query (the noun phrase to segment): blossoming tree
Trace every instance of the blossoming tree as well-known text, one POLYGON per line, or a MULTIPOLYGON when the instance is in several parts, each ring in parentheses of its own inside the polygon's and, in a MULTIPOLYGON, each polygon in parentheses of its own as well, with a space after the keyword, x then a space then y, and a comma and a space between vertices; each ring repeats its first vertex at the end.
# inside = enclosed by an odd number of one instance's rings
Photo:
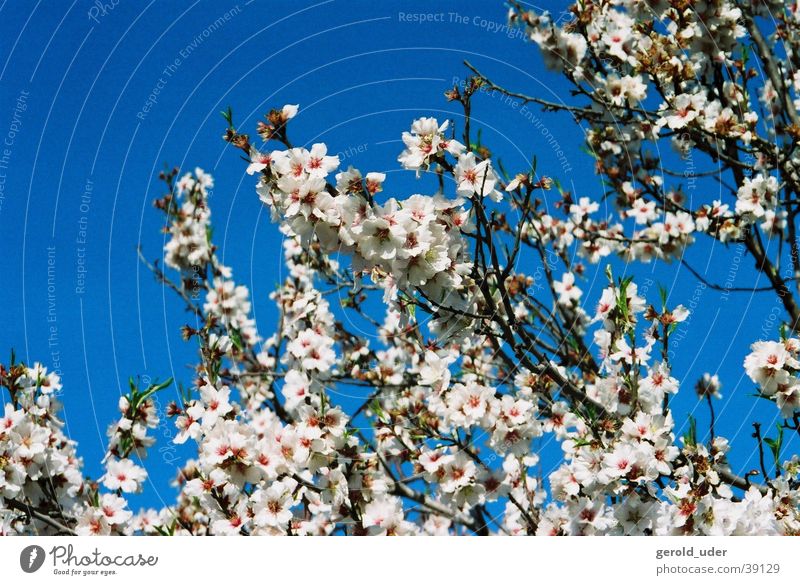
POLYGON ((800 307, 797 302, 800 262, 796 229, 800 203, 800 72, 800 14, 794 4, 718 2, 596 1, 577 2, 564 25, 514 4, 508 17, 541 48, 546 64, 562 73, 574 89, 569 102, 548 102, 501 87, 475 69, 467 82, 447 91, 446 98, 464 107, 459 127, 427 117, 413 121, 398 159, 402 168, 436 175, 440 188, 433 194, 400 194, 384 184, 386 175, 342 167, 324 144, 293 146, 290 128, 298 106, 272 110, 257 129, 261 144, 238 130, 229 109, 225 139, 248 159, 254 189, 284 236, 285 278, 272 295, 279 314, 277 329, 264 337, 252 317, 249 294, 215 253, 208 194, 214 180, 201 170, 164 173, 166 192, 155 204, 166 217, 165 271, 153 264, 157 277, 183 297, 199 325, 184 327, 184 338, 198 343, 197 376, 181 401, 159 414, 152 396, 170 383, 132 388, 119 404, 120 418, 110 428, 104 475, 95 481, 84 477, 75 444, 62 433, 55 396, 60 380, 40 365, 12 363, 0 367, 0 383, 9 395, 0 424, 0 527, 2 533, 148 534, 800 534, 800 459, 780 458, 782 435, 800 429, 800 307), (781 437, 757 437, 761 469, 737 475, 728 465, 729 442, 712 428, 703 435, 694 427, 678 438, 669 396, 694 391, 713 409, 721 383, 709 374, 696 383, 672 377, 669 338, 689 311, 662 298, 642 298, 633 279, 616 277, 608 266, 614 254, 632 262, 681 259, 683 251, 701 237, 743 244, 783 305, 786 322, 779 339, 755 341, 742 367, 762 396, 775 404, 781 437), (576 199, 531 167, 506 176, 471 129, 472 98, 481 91, 501 92, 551 110, 566 110, 588 129, 587 142, 608 192, 576 199), (125 495, 139 491, 147 475, 144 462, 159 415, 175 419, 176 443, 196 443, 198 454, 179 471, 177 502, 161 510, 131 511, 125 495), (727 198, 706 202, 687 201, 674 174, 650 153, 663 142, 714 161, 727 198), (559 443, 563 459, 546 478, 537 473, 540 437, 559 443), (586 305, 581 281, 593 269, 606 284, 598 304, 586 305), (601 217, 598 200, 611 196, 615 213, 601 217), (354 321, 374 327, 369 337, 353 329, 354 321), (358 402, 341 398, 352 388, 360 389, 358 402), (197 286, 205 292, 202 304, 194 301, 197 286), (522 268, 539 265, 535 278, 522 268))

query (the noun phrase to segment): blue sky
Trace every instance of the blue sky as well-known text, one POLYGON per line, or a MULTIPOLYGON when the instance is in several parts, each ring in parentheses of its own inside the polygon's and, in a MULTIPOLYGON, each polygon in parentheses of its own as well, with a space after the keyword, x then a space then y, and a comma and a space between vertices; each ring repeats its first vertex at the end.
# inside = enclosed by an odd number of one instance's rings
MULTIPOLYGON (((116 403, 130 376, 192 381, 193 348, 180 340, 179 328, 190 318, 173 294, 156 283, 136 255, 139 245, 149 260, 162 256, 162 219, 151 203, 162 192, 156 177, 165 164, 211 171, 217 180, 212 199, 216 241, 238 280, 250 287, 261 334, 268 335, 276 313, 267 296, 281 278, 280 236, 262 209, 240 158, 220 140, 224 125, 218 112, 230 104, 239 127, 252 133, 259 116, 286 103, 299 103, 302 111, 290 127, 296 145, 324 141, 349 165, 387 173, 386 194, 432 191, 434 185, 399 169, 400 135, 415 117, 429 115, 461 123, 458 109, 444 100, 441 92, 467 75, 464 58, 506 87, 555 100, 568 99, 565 83, 544 68, 536 48, 505 27, 506 8, 499 2, 384 2, 331 0, 326 2, 118 2, 103 9, 89 0, 0 3, 0 135, 7 140, 0 167, 0 266, 2 270, 0 352, 15 348, 20 359, 59 367, 63 375, 65 412, 69 434, 80 442, 87 470, 97 475, 105 445, 105 428, 116 417, 116 403)), ((733 466, 740 471, 757 466, 749 422, 756 420, 774 428, 775 407, 756 399, 740 365, 752 340, 775 337, 783 311, 774 293, 720 293, 701 287, 693 276, 677 265, 653 264, 629 268, 657 304, 659 283, 669 290, 670 303, 698 309, 675 333, 673 374, 682 381, 682 394, 675 402, 678 422, 694 411, 702 432, 707 409, 695 399, 692 387, 703 371, 718 372, 724 383, 717 432, 733 439, 733 466)), ((582 132, 567 115, 517 107, 500 98, 483 95, 476 99, 473 124, 510 172, 524 170, 535 153, 539 171, 558 179, 578 196, 598 197, 603 191, 589 157, 581 152, 582 132), (557 139, 563 158, 545 138, 545 130, 557 139)), ((702 241, 686 255, 693 266, 715 282, 745 287, 758 281, 750 259, 740 250, 702 241)), ((192 451, 166 449, 173 433, 170 421, 154 433, 159 441, 148 463, 152 481, 137 503, 154 505, 174 499, 168 483, 175 471, 174 459, 192 451)), ((696 202, 719 197, 719 185, 699 179, 686 193, 696 202)), ((584 286, 588 298, 596 298, 605 283, 603 275, 591 272, 584 286)), ((176 397, 174 387, 161 395, 162 405, 176 397)), ((692 162, 698 172, 708 165, 699 158, 692 162)), ((688 166, 666 153, 664 159, 688 166)))

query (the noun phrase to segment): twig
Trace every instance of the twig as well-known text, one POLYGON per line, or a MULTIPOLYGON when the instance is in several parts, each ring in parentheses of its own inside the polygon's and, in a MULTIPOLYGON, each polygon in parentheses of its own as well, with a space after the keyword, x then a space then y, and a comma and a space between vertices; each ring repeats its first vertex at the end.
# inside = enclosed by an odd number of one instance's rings
POLYGON ((14 499, 7 499, 6 501, 8 506, 13 509, 23 512, 30 518, 34 518, 43 522, 58 530, 62 533, 72 535, 76 534, 72 529, 45 513, 29 505, 14 499))

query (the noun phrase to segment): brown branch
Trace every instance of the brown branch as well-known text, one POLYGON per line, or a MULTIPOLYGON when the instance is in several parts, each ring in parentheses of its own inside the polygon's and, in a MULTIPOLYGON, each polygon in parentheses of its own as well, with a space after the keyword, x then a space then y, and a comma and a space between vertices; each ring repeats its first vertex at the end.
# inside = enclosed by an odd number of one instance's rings
POLYGON ((7 499, 6 502, 9 508, 22 512, 29 518, 34 518, 43 522, 58 530, 61 533, 75 536, 74 530, 63 524, 51 516, 30 505, 24 503, 14 499, 7 499))

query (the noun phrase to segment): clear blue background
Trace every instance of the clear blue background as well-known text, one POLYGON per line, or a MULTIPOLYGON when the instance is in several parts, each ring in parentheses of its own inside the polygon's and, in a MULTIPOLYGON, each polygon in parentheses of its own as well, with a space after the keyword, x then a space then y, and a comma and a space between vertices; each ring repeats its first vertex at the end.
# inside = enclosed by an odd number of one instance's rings
MULTIPOLYGON (((60 358, 68 433, 79 441, 88 474, 100 474, 106 427, 117 416, 116 405, 130 375, 192 382, 193 347, 180 340, 179 327, 191 319, 175 295, 158 284, 136 256, 139 245, 148 259, 161 258, 163 220, 151 203, 163 191, 155 176, 165 166, 202 167, 216 176, 212 202, 216 244, 238 280, 250 287, 261 334, 269 337, 276 313, 268 295, 281 279, 280 235, 261 206, 237 153, 221 140, 224 124, 217 112, 231 104, 239 127, 253 135, 256 121, 271 108, 299 102, 302 111, 290 126, 295 144, 324 141, 349 164, 365 171, 387 171, 386 196, 432 191, 435 184, 399 170, 400 135, 415 117, 426 115, 453 119, 461 131, 459 108, 445 101, 441 93, 468 73, 462 62, 465 58, 506 87, 554 100, 569 99, 562 79, 544 69, 538 50, 517 32, 505 30, 506 9, 501 2, 386 2, 333 0, 326 2, 120 2, 103 10, 89 0, 24 2, 7 0, 0 5, 0 136, 6 137, 20 92, 30 92, 19 132, 14 136, 0 214, 0 319, 0 352, 15 348, 20 359, 52 366, 60 358), (82 215, 88 222, 86 293, 76 294, 78 233, 82 215), (47 298, 48 247, 55 247, 55 296, 47 298), (160 78, 166 80, 152 110, 137 118, 160 78), (88 180, 94 185, 88 213, 80 205, 88 180), (433 22, 409 22, 406 14, 436 14, 433 22), (177 59, 181 62, 169 77, 163 70, 177 59), (226 12, 225 24, 204 34, 226 12), (55 345, 49 345, 50 326, 56 326, 55 345)), ((690 320, 676 331, 673 374, 683 383, 674 411, 680 425, 693 411, 704 434, 708 412, 692 390, 702 372, 720 373, 725 400, 718 404, 718 433, 733 439, 733 466, 739 472, 757 467, 750 421, 774 427, 776 408, 752 397, 753 388, 740 366, 751 341, 775 337, 783 311, 774 293, 719 293, 699 288, 697 280, 677 263, 630 266, 629 273, 652 280, 647 300, 658 304, 657 282, 668 288, 670 304, 698 305, 690 320)), ((511 173, 524 170, 535 153, 539 172, 558 179, 578 196, 600 197, 603 191, 590 158, 579 151, 584 136, 568 115, 532 111, 565 150, 570 169, 565 170, 538 126, 498 96, 476 98, 473 128, 483 127, 483 140, 511 173)), ((703 238, 686 255, 693 266, 721 285, 734 274, 733 286, 765 285, 757 277, 750 258, 703 238)), ((174 453, 169 446, 173 423, 169 421, 155 432, 158 442, 147 464, 151 482, 136 503, 156 506, 174 499, 169 483, 177 469, 173 460, 193 453, 188 445, 174 453)), ((717 197, 729 198, 713 180, 700 179, 687 191, 693 207, 717 197)), ((596 298, 606 281, 591 268, 583 288, 588 299, 596 298)), ((688 163, 662 152, 672 169, 685 170, 688 163)), ((176 397, 174 386, 161 395, 161 406, 176 397)), ((692 163, 697 172, 710 167, 699 156, 692 163)), ((546 475, 557 458, 553 455, 542 468, 546 475)))

